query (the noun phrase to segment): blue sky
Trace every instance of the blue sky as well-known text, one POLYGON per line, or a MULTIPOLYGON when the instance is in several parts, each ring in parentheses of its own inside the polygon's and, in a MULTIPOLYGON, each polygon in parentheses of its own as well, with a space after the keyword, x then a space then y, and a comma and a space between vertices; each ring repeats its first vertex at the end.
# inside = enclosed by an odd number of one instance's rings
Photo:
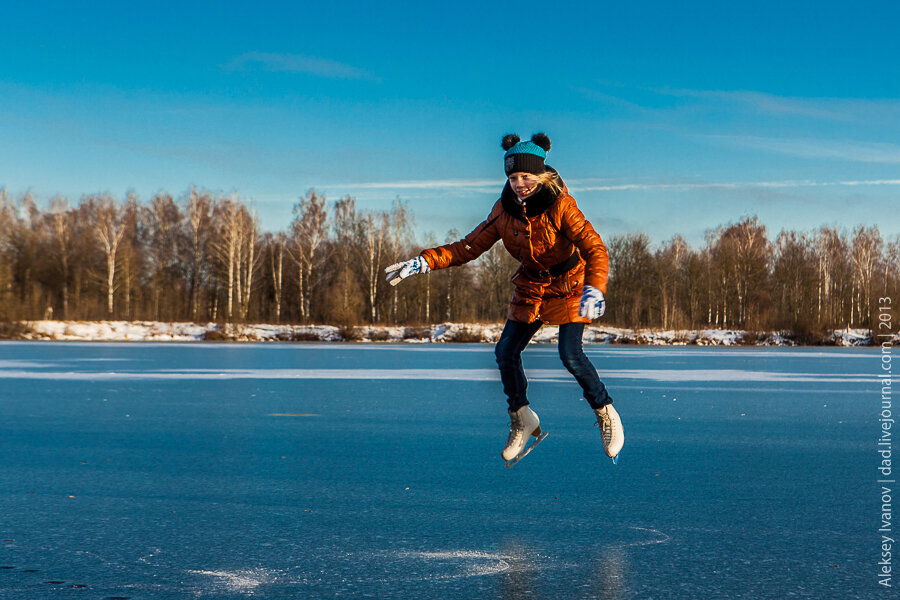
POLYGON ((162 3, 134 9, 123 2, 7 2, 0 11, 4 40, 0 63, 0 186, 16 196, 31 188, 42 202, 59 193, 75 201, 85 193, 109 192, 121 197, 131 188, 145 201, 162 188, 178 197, 192 186, 235 193, 254 204, 267 231, 288 227, 294 203, 312 186, 332 199, 350 194, 363 209, 386 210, 398 196, 413 209, 420 238, 429 233, 442 242, 451 228, 467 233, 487 214, 503 183, 501 136, 545 131, 554 143, 547 162, 559 170, 582 208, 604 237, 634 231, 646 231, 657 244, 679 233, 699 247, 707 229, 756 214, 774 237, 782 229, 808 230, 823 225, 878 225, 886 238, 900 233, 900 79, 897 75, 899 5, 895 3, 716 2, 426 3, 193 2, 186 6, 162 3))

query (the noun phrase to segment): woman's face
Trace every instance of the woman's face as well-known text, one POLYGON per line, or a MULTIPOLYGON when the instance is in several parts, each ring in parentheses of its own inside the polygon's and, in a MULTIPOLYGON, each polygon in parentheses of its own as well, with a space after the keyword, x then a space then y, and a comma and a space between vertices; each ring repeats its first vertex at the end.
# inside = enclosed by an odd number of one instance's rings
POLYGON ((509 182, 512 189, 519 199, 523 200, 534 194, 538 190, 540 186, 539 180, 536 176, 529 173, 516 172, 509 175, 509 182))

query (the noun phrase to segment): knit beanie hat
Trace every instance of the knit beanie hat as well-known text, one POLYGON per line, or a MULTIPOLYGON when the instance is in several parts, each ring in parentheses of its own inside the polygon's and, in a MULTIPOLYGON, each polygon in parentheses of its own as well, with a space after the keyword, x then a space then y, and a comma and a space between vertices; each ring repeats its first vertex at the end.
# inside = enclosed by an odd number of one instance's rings
POLYGON ((535 133, 529 141, 520 141, 519 135, 513 134, 506 135, 502 141, 502 147, 506 152, 504 158, 505 173, 509 175, 516 172, 522 172, 534 174, 540 174, 546 171, 544 162, 551 145, 549 138, 543 133, 535 133))

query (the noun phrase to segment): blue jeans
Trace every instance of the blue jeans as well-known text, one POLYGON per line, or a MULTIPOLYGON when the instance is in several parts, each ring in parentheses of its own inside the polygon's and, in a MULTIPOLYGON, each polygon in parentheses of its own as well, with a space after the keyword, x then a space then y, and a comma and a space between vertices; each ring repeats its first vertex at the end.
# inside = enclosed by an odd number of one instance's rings
MULTIPOLYGON (((542 324, 541 320, 529 324, 508 320, 494 350, 509 408, 514 411, 529 403, 526 396, 527 382, 521 360, 521 354, 542 324)), ((573 375, 584 391, 584 397, 593 409, 600 408, 612 402, 595 369, 583 351, 582 347, 583 323, 560 324, 558 349, 561 360, 568 371, 573 375)))

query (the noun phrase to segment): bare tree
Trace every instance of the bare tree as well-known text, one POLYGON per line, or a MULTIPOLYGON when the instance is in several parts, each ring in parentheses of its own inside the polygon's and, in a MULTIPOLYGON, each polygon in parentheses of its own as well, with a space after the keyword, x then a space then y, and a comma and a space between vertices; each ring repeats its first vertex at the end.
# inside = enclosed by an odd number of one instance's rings
MULTIPOLYGON (((226 297, 226 316, 229 321, 233 319, 234 313, 235 287, 239 286, 239 264, 241 248, 241 208, 234 198, 228 199, 219 199, 213 211, 216 229, 215 237, 212 246, 225 273, 226 297)), ((238 301, 240 301, 240 293, 238 289, 238 301)))
POLYGON ((192 188, 185 202, 186 206, 187 218, 185 224, 189 248, 187 262, 187 268, 189 279, 188 285, 190 300, 190 317, 192 321, 197 321, 199 313, 200 293, 209 272, 207 261, 208 249, 210 242, 213 200, 208 193, 201 193, 192 188))
POLYGON ((69 313, 69 300, 70 260, 72 225, 67 199, 57 196, 50 201, 50 226, 60 272, 59 280, 62 290, 62 318, 67 320, 69 313))
POLYGON ((360 262, 365 274, 370 322, 374 324, 377 319, 376 301, 379 283, 382 279, 383 256, 389 232, 389 214, 383 213, 367 213, 361 216, 357 224, 359 240, 357 246, 360 262))
POLYGON ((479 316, 485 320, 505 319, 508 301, 512 291, 511 280, 519 264, 517 260, 511 256, 502 244, 495 244, 492 248, 483 254, 477 261, 478 269, 477 273, 478 291, 476 298, 480 300, 479 316))
POLYGON ((358 265, 354 263, 358 258, 358 218, 355 201, 352 197, 348 196, 337 201, 334 206, 334 217, 332 223, 334 234, 334 270, 331 274, 332 291, 338 301, 330 312, 337 319, 345 323, 358 320, 358 292, 362 291, 356 274, 358 265))
POLYGON ((708 311, 707 304, 710 296, 709 285, 708 251, 704 249, 698 252, 691 251, 686 258, 684 268, 684 290, 688 321, 691 328, 695 328, 702 324, 708 323, 708 311))
POLYGON ((688 245, 680 235, 676 235, 655 252, 656 275, 655 279, 658 290, 663 329, 668 329, 675 321, 678 305, 678 286, 683 279, 682 275, 683 263, 689 252, 688 245))
MULTIPOLYGON (((856 315, 856 323, 870 327, 872 322, 872 301, 876 272, 879 268, 882 254, 883 242, 877 227, 867 228, 859 225, 854 232, 852 243, 853 286, 854 290, 853 299, 853 308, 856 315)), ((851 324, 853 321, 853 317, 851 312, 851 324)))
POLYGON ((294 219, 291 225, 291 237, 287 247, 288 253, 297 268, 297 282, 300 318, 307 322, 310 317, 310 299, 314 290, 314 273, 320 262, 320 252, 327 238, 328 226, 326 198, 317 194, 314 188, 294 207, 294 219))
POLYGON ((630 233, 623 236, 613 236, 609 241, 608 245, 610 260, 609 295, 616 299, 610 302, 611 319, 631 327, 641 327, 650 324, 649 306, 653 290, 652 281, 653 257, 650 251, 650 241, 648 235, 641 233, 630 233))
POLYGON ((116 289, 115 281, 116 277, 117 255, 125 230, 121 216, 115 201, 110 195, 95 198, 93 226, 94 232, 105 257, 105 286, 107 302, 107 314, 111 317, 114 311, 114 297, 116 289))
POLYGON ((178 293, 180 285, 177 285, 179 273, 178 256, 179 239, 182 217, 180 209, 169 193, 161 192, 154 196, 146 209, 147 233, 147 243, 149 247, 152 273, 151 278, 153 285, 153 312, 157 320, 162 318, 161 303, 169 313, 173 310, 165 296, 178 293))
MULTIPOLYGON (((433 283, 432 280, 433 271, 429 271, 425 276, 425 287, 424 310, 424 322, 431 324, 431 312, 432 296, 431 291, 433 283)), ((432 232, 429 232, 426 237, 425 242, 425 247, 434 247, 438 245, 437 239, 432 232)))
MULTIPOLYGON (((119 252, 120 261, 117 289, 121 290, 119 295, 124 301, 124 316, 129 319, 135 318, 135 312, 144 307, 144 294, 148 286, 144 285, 148 273, 150 269, 146 263, 145 242, 143 210, 138 201, 137 195, 132 191, 127 194, 126 200, 120 211, 124 233, 119 252)), ((123 312, 120 307, 119 313, 123 312)))
POLYGON ((848 283, 849 264, 848 259, 849 252, 847 239, 845 234, 832 227, 823 227, 816 232, 815 238, 818 278, 817 303, 817 321, 828 328, 835 328, 844 324, 849 327, 851 315, 846 309, 849 305, 847 296, 851 294, 848 283))
POLYGON ((772 281, 772 295, 777 307, 775 322, 780 329, 789 330, 801 335, 811 334, 815 326, 817 286, 817 269, 813 243, 807 234, 790 231, 782 231, 775 242, 772 281))
POLYGON ((240 314, 242 320, 246 320, 249 314, 251 298, 255 274, 257 270, 259 259, 259 223, 255 211, 251 212, 242 206, 240 222, 239 271, 239 285, 242 292, 240 296, 240 314))
POLYGON ((887 291, 890 287, 892 277, 897 277, 897 271, 900 266, 900 235, 898 235, 885 247, 885 256, 882 283, 882 287, 885 291, 886 295, 889 295, 887 291))
POLYGON ((267 234, 268 238, 266 246, 269 248, 270 268, 274 293, 275 311, 275 320, 280 323, 282 310, 284 260, 286 240, 286 233, 280 232, 274 236, 267 234))
MULTIPOLYGON (((458 267, 454 269, 449 269, 439 274, 445 279, 443 287, 444 307, 444 320, 448 322, 452 321, 457 313, 456 309, 457 292, 457 282, 462 268, 458 267)), ((450 229, 445 238, 445 243, 452 243, 460 239, 460 234, 458 230, 454 229, 450 229)))
MULTIPOLYGON (((389 237, 389 246, 387 250, 387 254, 394 257, 405 256, 413 236, 412 227, 412 215, 407 205, 398 198, 394 203, 390 214, 389 237)), ((396 322, 398 316, 399 296, 399 291, 396 286, 392 286, 390 316, 392 321, 396 322)))
POLYGON ((5 188, 0 187, 0 319, 9 319, 13 309, 13 269, 14 255, 13 230, 18 220, 15 207, 9 197, 5 188))
POLYGON ((726 279, 729 288, 733 290, 737 299, 737 309, 736 320, 738 325, 746 325, 750 319, 751 315, 758 306, 766 288, 769 263, 771 256, 771 247, 766 237, 766 227, 758 223, 756 216, 743 218, 738 224, 727 227, 720 236, 720 244, 726 246, 724 250, 730 259, 731 276, 726 279))

